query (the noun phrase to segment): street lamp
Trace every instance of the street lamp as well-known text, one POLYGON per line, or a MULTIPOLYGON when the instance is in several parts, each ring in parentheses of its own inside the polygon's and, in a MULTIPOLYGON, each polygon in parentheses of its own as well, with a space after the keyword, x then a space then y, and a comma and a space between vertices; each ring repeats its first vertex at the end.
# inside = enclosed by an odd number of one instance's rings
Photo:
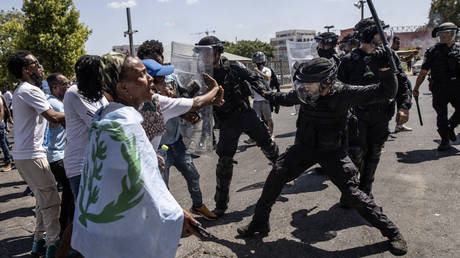
POLYGON ((328 26, 324 26, 325 30, 326 28, 328 33, 330 29, 334 28, 334 26, 332 25, 328 26))
POLYGON ((358 0, 358 1, 354 3, 354 6, 359 9, 361 9, 361 20, 365 19, 364 18, 364 5, 366 4, 366 0, 358 0))

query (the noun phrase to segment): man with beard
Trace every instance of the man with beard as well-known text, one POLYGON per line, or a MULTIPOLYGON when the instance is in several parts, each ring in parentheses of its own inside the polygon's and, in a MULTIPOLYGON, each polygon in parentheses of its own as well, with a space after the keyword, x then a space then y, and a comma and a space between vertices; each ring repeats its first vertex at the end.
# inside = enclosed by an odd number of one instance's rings
POLYGON ((8 70, 12 74, 20 81, 13 94, 13 109, 15 110, 14 123, 14 138, 15 142, 13 150, 16 165, 21 176, 28 185, 34 194, 36 199, 36 224, 32 249, 32 256, 37 256, 41 254, 46 250, 46 257, 54 257, 58 247, 56 243, 59 239, 60 228, 59 217, 59 210, 60 200, 56 185, 56 181, 51 171, 47 158, 47 153, 43 146, 43 136, 45 131, 46 123, 45 119, 51 123, 64 125, 64 113, 54 111, 48 102, 44 93, 40 88, 43 78, 43 68, 35 57, 28 51, 20 50, 13 54, 8 61, 8 70), (46 240, 43 238, 46 231, 46 240))

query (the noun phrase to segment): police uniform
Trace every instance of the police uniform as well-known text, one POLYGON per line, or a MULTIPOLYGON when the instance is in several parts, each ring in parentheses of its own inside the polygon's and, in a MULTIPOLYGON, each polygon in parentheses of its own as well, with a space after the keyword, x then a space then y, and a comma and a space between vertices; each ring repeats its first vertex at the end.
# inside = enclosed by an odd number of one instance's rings
POLYGON ((450 131, 460 123, 460 47, 454 44, 450 47, 445 44, 441 44, 439 43, 427 50, 425 54, 425 58, 421 68, 428 71, 431 70, 431 85, 430 89, 433 97, 432 104, 437 114, 437 125, 439 134, 441 138, 448 142, 450 131), (448 120, 448 104, 450 103, 454 107, 455 111, 448 120))
MULTIPOLYGON (((388 126, 391 119, 395 112, 395 105, 393 100, 385 100, 384 102, 372 104, 359 105, 355 107, 353 112, 357 119, 354 126, 353 130, 350 129, 349 150, 350 156, 360 172, 360 189, 367 193, 372 197, 371 193, 375 172, 380 159, 381 153, 389 134, 388 126)), ((338 72, 338 79, 345 84, 364 86, 381 82, 378 71, 381 66, 388 66, 388 63, 382 63, 386 55, 382 50, 378 49, 369 55, 359 47, 343 57, 338 72)), ((397 93, 395 98, 398 108, 410 109, 411 105, 411 87, 407 77, 402 69, 399 59, 393 50, 393 55, 398 71, 397 77, 398 81, 397 93)))
POLYGON ((233 166, 234 162, 233 157, 236 152, 239 138, 242 133, 246 133, 251 139, 255 140, 257 145, 260 147, 267 158, 274 163, 278 156, 278 148, 275 142, 271 138, 267 127, 250 106, 248 97, 251 95, 250 87, 258 89, 260 93, 264 89, 263 78, 248 69, 238 62, 232 62, 222 57, 220 68, 214 69, 214 77, 219 85, 224 88, 224 97, 225 103, 219 107, 214 107, 214 111, 215 119, 219 121, 220 130, 219 139, 216 150, 219 157, 216 172, 217 182, 215 198, 216 204, 216 212, 221 214, 226 210, 229 199, 229 189, 233 172, 233 166))
POLYGON ((319 97, 314 106, 299 101, 295 90, 288 93, 272 93, 266 94, 266 99, 281 105, 291 105, 295 103, 301 104, 299 116, 297 122, 298 128, 296 132, 297 142, 281 154, 265 182, 262 194, 257 203, 252 221, 249 225, 238 229, 239 233, 244 236, 250 236, 255 233, 268 234, 269 230, 269 215, 272 207, 280 193, 285 183, 295 179, 310 167, 318 163, 322 166, 329 178, 350 201, 355 209, 372 225, 380 230, 383 235, 391 239, 400 234, 398 229, 388 218, 369 196, 358 188, 357 169, 347 154, 346 136, 347 116, 349 108, 357 104, 370 103, 386 100, 393 97, 396 92, 397 83, 392 72, 386 71, 382 77, 383 83, 372 85, 368 87, 362 87, 346 86, 339 82, 335 83, 327 95, 319 97))

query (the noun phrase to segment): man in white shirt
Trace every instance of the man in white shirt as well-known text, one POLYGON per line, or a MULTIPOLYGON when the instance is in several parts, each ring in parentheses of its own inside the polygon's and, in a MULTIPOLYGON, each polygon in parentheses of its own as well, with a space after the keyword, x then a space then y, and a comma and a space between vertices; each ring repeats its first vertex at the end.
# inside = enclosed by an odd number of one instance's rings
POLYGON ((44 234, 46 231, 46 251, 47 257, 54 257, 57 250, 56 242, 59 240, 60 227, 59 220, 60 202, 55 179, 51 171, 47 158, 46 151, 43 146, 43 140, 46 124, 45 119, 53 123, 60 124, 64 124, 64 113, 54 111, 49 104, 44 93, 40 88, 43 77, 43 68, 35 57, 28 51, 20 50, 13 54, 8 61, 8 69, 20 82, 13 94, 13 109, 15 110, 14 123, 14 136, 15 144, 13 150, 16 165, 20 174, 29 186, 36 198, 36 225, 32 250, 32 255, 37 255, 44 250, 44 234))
MULTIPOLYGON (((253 90, 252 91, 254 100, 253 103, 253 108, 256 112, 259 118, 266 122, 268 126, 270 135, 271 133, 272 140, 274 140, 273 131, 274 125, 271 113, 271 109, 269 101, 253 90)), ((272 74, 270 68, 264 66, 266 62, 266 57, 264 53, 260 51, 254 53, 252 60, 255 65, 254 69, 264 80, 265 89, 270 91, 270 82, 272 74)), ((250 144, 255 143, 254 139, 249 139, 244 142, 250 144)))

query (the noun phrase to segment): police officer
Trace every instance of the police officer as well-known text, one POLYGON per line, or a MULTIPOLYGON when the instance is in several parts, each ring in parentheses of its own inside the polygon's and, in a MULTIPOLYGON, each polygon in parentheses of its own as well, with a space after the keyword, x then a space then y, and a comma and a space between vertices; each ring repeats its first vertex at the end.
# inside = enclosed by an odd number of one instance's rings
POLYGON ((340 57, 338 53, 336 52, 335 47, 337 46, 338 42, 338 37, 335 33, 331 32, 325 32, 320 34, 320 35, 315 37, 315 39, 318 44, 318 48, 317 49, 319 57, 322 57, 330 59, 333 58, 337 65, 340 61, 340 57))
POLYGON ((263 92, 264 90, 263 78, 238 62, 232 62, 221 56, 224 50, 223 42, 214 36, 206 36, 199 41, 196 45, 201 46, 212 46, 214 50, 214 77, 220 86, 221 84, 224 89, 224 98, 225 102, 222 106, 214 108, 214 115, 219 124, 220 128, 219 141, 217 145, 216 152, 219 157, 216 170, 216 177, 217 181, 215 197, 216 207, 213 212, 218 216, 222 216, 228 207, 229 195, 229 189, 232 177, 234 161, 233 157, 237 149, 238 141, 240 136, 243 132, 256 141, 256 144, 260 147, 267 158, 274 163, 278 157, 279 152, 278 147, 272 139, 266 126, 251 107, 248 98, 251 94, 250 87, 256 91, 263 92))
POLYGON ((339 43, 339 49, 345 53, 343 54, 347 54, 349 53, 354 49, 359 47, 360 46, 360 42, 359 41, 356 37, 356 33, 354 32, 346 35, 339 43))
POLYGON ((344 85, 336 80, 337 68, 331 60, 324 58, 315 58, 299 65, 294 75, 294 83, 296 90, 288 93, 265 93, 266 98, 282 105, 296 102, 301 104, 299 116, 297 122, 299 126, 296 133, 298 140, 279 157, 265 182, 262 194, 256 205, 255 213, 250 224, 239 228, 238 232, 241 236, 248 237, 258 234, 267 235, 269 231, 269 214, 285 183, 296 178, 309 168, 317 163, 321 165, 330 179, 349 200, 353 207, 372 225, 380 230, 382 234, 390 239, 390 252, 401 255, 407 253, 407 244, 398 229, 366 193, 358 189, 357 169, 348 156, 346 150, 346 129, 348 109, 354 105, 387 100, 395 95, 397 86, 396 80, 393 73, 387 68, 380 69, 382 82, 368 87, 352 87, 344 85))
POLYGON ((419 96, 419 89, 429 71, 431 70, 431 80, 432 78, 431 90, 433 98, 432 104, 437 114, 437 122, 438 132, 441 138, 441 142, 438 147, 438 151, 445 151, 450 148, 450 144, 449 140, 456 141, 455 127, 460 123, 460 49, 455 43, 455 37, 458 31, 458 27, 454 23, 446 22, 435 28, 432 32, 432 37, 438 37, 440 42, 426 51, 424 61, 420 72, 417 78, 413 93, 414 97, 419 96), (449 102, 454 107, 455 111, 452 116, 448 119, 448 107, 449 102))
MULTIPOLYGON (((376 169, 379 162, 382 150, 389 134, 388 127, 390 121, 394 113, 394 102, 387 100, 381 103, 371 104, 365 104, 354 107, 353 111, 357 118, 356 127, 356 131, 350 130, 350 143, 349 152, 350 156, 360 172, 360 189, 373 198, 371 191, 376 169)), ((381 82, 378 70, 383 65, 387 65, 384 60, 386 59, 386 54, 384 50, 377 47, 382 44, 373 18, 368 18, 360 21, 355 27, 361 42, 360 47, 355 49, 350 53, 344 56, 341 61, 338 72, 338 79, 345 84, 364 86, 381 82)), ((407 120, 411 103, 411 91, 407 76, 402 69, 400 62, 395 53, 392 52, 397 68, 398 89, 396 96, 396 101, 398 105, 398 109, 399 119, 407 120)), ((341 203, 343 207, 347 207, 346 201, 342 199, 341 203)))

